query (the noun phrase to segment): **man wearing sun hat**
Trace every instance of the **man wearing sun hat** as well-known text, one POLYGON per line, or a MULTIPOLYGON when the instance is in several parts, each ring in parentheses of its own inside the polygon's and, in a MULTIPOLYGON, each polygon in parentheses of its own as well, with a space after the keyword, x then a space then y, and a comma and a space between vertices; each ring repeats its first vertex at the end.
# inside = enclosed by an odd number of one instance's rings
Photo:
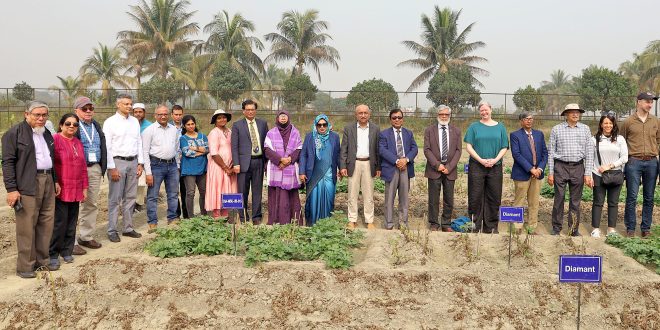
POLYGON ((93 119, 95 109, 94 104, 88 97, 82 96, 76 99, 74 103, 75 114, 79 117, 80 126, 76 134, 77 138, 82 142, 87 164, 87 172, 89 185, 87 198, 80 205, 78 230, 79 234, 74 246, 73 255, 79 255, 87 253, 81 246, 93 249, 97 249, 101 247, 101 243, 97 242, 94 238, 93 234, 96 228, 96 222, 98 214, 98 200, 102 178, 105 174, 107 166, 107 153, 105 136, 101 126, 97 121, 93 119))
POLYGON ((548 184, 554 187, 554 201, 552 213, 552 235, 560 235, 563 223, 565 193, 567 184, 570 192, 570 196, 568 217, 569 235, 574 236, 580 236, 578 230, 581 217, 580 210, 580 203, 584 184, 593 188, 591 173, 594 160, 594 147, 591 137, 591 132, 588 126, 579 122, 580 114, 586 112, 577 104, 568 104, 560 115, 565 117, 566 121, 557 125, 552 128, 550 136, 548 163, 548 184))
POLYGON ((640 183, 643 187, 642 221, 640 226, 642 237, 646 238, 650 236, 654 203, 653 199, 658 171, 658 147, 660 143, 660 131, 658 118, 650 113, 653 103, 658 97, 648 92, 643 92, 637 95, 636 112, 624 120, 620 128, 620 134, 626 139, 629 156, 625 169, 626 185, 627 190, 624 220, 628 237, 634 237, 636 226, 636 204, 640 183))

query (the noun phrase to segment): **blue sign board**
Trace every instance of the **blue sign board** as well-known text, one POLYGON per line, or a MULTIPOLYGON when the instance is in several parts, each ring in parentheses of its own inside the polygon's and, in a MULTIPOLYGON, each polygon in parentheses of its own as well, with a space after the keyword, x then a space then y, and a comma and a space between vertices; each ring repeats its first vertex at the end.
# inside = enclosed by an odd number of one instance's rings
POLYGON ((600 283, 602 279, 602 256, 584 255, 561 255, 559 261, 559 278, 560 282, 583 282, 600 283))
POLYGON ((520 223, 524 222, 524 207, 511 207, 501 206, 499 216, 501 222, 520 223))
POLYGON ((243 209, 243 194, 239 193, 237 194, 222 194, 221 197, 221 204, 223 209, 243 209))

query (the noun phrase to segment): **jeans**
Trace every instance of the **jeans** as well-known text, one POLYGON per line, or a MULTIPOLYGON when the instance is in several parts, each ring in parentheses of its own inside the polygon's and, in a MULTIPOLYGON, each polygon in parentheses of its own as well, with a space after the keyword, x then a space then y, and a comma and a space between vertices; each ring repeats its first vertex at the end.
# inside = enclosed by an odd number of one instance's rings
POLYGON ((618 208, 619 196, 623 185, 603 185, 601 176, 592 173, 594 183, 593 192, 592 219, 592 228, 599 228, 601 219, 602 211, 605 199, 607 194, 608 227, 615 228, 618 216, 618 208))
POLYGON ((174 220, 177 216, 176 212, 178 203, 179 173, 175 162, 165 163, 167 162, 151 161, 151 170, 153 178, 153 186, 148 188, 147 197, 147 216, 149 224, 158 224, 157 209, 157 204, 160 187, 162 182, 165 181, 165 186, 167 198, 167 217, 168 221, 174 220))
POLYGON ((625 210, 624 217, 624 221, 627 231, 635 231, 636 225, 636 212, 637 196, 639 191, 640 181, 643 186, 643 204, 642 211, 641 232, 650 231, 652 223, 652 216, 654 204, 653 200, 658 172, 658 162, 657 158, 653 158, 647 161, 637 159, 630 157, 625 167, 626 186, 627 190, 625 210))

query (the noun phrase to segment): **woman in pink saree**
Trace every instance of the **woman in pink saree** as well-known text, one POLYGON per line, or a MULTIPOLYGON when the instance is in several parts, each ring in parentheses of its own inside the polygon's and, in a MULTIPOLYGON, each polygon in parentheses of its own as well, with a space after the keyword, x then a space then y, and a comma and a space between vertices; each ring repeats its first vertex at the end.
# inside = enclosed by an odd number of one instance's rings
POLYGON ((205 209, 213 213, 213 218, 224 217, 228 216, 228 210, 222 209, 221 200, 221 194, 232 193, 237 193, 237 178, 232 169, 231 138, 231 130, 227 127, 227 123, 231 120, 231 114, 221 109, 215 111, 210 122, 215 126, 208 136, 208 146, 209 150, 205 199, 205 209))

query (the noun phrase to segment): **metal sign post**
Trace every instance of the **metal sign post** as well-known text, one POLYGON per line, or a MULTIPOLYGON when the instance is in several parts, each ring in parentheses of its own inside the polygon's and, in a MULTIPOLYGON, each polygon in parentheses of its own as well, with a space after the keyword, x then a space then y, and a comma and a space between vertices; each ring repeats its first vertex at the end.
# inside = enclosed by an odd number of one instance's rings
POLYGON ((559 261, 559 281, 562 283, 578 283, 578 293, 577 297, 578 301, 577 316, 577 329, 580 330, 581 304, 581 295, 582 283, 600 283, 602 280, 602 256, 586 255, 561 255, 559 261))
POLYGON ((499 219, 502 222, 509 222, 509 231, 508 254, 508 268, 510 268, 511 256, 511 252, 513 229, 513 223, 524 223, 524 207, 512 207, 500 206, 499 219))
MULTIPOLYGON (((245 211, 243 200, 243 194, 240 193, 236 194, 221 194, 221 204, 223 209, 231 209, 235 210, 242 209, 244 213, 245 211)), ((234 245, 234 255, 237 256, 237 237, 236 224, 235 220, 232 224, 232 237, 234 245)))

